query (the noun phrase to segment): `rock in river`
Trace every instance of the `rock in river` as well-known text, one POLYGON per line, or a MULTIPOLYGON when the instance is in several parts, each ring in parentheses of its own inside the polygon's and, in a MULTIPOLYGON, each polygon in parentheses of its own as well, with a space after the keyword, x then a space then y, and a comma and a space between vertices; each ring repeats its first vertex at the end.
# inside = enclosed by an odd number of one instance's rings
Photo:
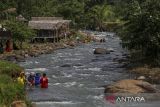
POLYGON ((154 93, 158 92, 157 88, 156 90, 154 86, 147 82, 140 80, 125 79, 127 80, 123 80, 119 81, 112 85, 106 87, 105 89, 105 93, 129 93, 133 94, 144 93, 154 93))
POLYGON ((27 106, 24 101, 14 101, 11 105, 11 107, 27 107, 27 106))
POLYGON ((16 55, 15 60, 16 58, 16 61, 20 62, 24 62, 25 61, 25 57, 20 55, 16 55))
POLYGON ((60 67, 71 67, 73 65, 69 64, 65 64, 60 67))
POLYGON ((106 49, 101 48, 97 48, 94 50, 94 54, 110 54, 110 51, 106 49))

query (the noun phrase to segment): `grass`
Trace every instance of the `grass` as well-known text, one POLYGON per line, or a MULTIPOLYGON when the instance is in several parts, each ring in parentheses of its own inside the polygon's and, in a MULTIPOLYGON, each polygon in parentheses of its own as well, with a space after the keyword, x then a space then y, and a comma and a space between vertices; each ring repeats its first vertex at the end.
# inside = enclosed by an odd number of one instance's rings
POLYGON ((11 75, 14 74, 19 73, 23 71, 23 68, 17 65, 18 64, 11 63, 7 61, 0 61, 0 74, 5 74, 9 76, 13 76, 11 75))
POLYGON ((25 90, 24 91, 24 86, 23 86, 17 82, 12 80, 14 79, 10 76, 15 73, 19 73, 24 70, 23 69, 23 68, 13 63, 12 63, 5 61, 0 61, 0 107, 4 107, 5 104, 5 107, 9 107, 12 102, 14 101, 21 100, 26 101, 25 90))

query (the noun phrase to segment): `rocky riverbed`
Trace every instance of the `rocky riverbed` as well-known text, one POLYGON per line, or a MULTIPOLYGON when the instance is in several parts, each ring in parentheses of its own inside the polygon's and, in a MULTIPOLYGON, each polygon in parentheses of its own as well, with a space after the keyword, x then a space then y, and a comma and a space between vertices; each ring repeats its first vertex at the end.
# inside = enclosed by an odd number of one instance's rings
POLYGON ((82 36, 81 37, 77 43, 77 41, 75 35, 71 38, 69 38, 65 40, 66 39, 59 41, 61 42, 55 43, 37 43, 31 44, 33 43, 29 44, 29 46, 27 48, 19 50, 15 50, 9 53, 0 54, 0 60, 5 60, 15 62, 24 62, 26 58, 31 57, 38 57, 40 55, 45 54, 49 54, 53 52, 58 49, 70 48, 74 48, 73 47, 78 45, 82 43, 87 43, 93 41, 93 38, 89 35, 83 32, 83 33, 81 32, 76 33, 82 36))

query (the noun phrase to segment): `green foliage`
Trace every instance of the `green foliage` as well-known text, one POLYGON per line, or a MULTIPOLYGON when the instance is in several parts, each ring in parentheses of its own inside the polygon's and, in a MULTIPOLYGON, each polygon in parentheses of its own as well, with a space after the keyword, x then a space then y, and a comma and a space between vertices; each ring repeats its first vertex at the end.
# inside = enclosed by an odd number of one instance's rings
MULTIPOLYGON (((17 13, 18 15, 20 14, 24 16, 25 18, 29 19, 34 16, 60 16, 65 18, 66 19, 72 20, 72 24, 74 27, 75 28, 86 28, 95 30, 95 28, 103 29, 101 28, 105 25, 103 23, 106 21, 114 21, 116 20, 115 15, 113 11, 114 10, 114 6, 107 3, 111 1, 109 0, 6 0, 2 0, 1 2, 0 0, 0 5, 2 5, 2 8, 1 6, 0 10, 4 10, 13 7, 17 8, 17 13)), ((8 19, 7 18, 8 16, 13 14, 11 14, 0 12, 0 18, 8 19)), ((14 17, 16 16, 14 15, 13 15, 14 17)))
POLYGON ((26 25, 23 23, 21 23, 17 21, 6 21, 5 23, 5 27, 12 32, 13 38, 13 40, 19 42, 19 45, 22 49, 22 43, 29 39, 31 39, 34 35, 35 37, 35 31, 31 29, 26 25))
POLYGON ((105 4, 101 5, 102 6, 96 5, 94 6, 87 12, 86 17, 86 22, 88 22, 88 27, 90 27, 95 30, 94 28, 97 28, 99 30, 104 30, 105 22, 114 22, 118 19, 115 17, 115 13, 113 12, 114 8, 113 6, 105 4))
POLYGON ((13 74, 19 73, 24 69, 22 68, 16 64, 8 62, 9 61, 0 61, 0 74, 5 74, 11 76, 13 74))
POLYGON ((84 11, 84 3, 78 0, 67 0, 69 1, 65 0, 67 1, 59 2, 58 9, 58 13, 56 13, 60 16, 62 16, 66 18, 67 19, 73 20, 72 21, 74 26, 75 24, 75 27, 78 22, 79 24, 82 17, 83 17, 84 11))
POLYGON ((125 18, 124 18, 126 22, 122 30, 121 36, 123 41, 123 46, 124 46, 131 50, 139 50, 144 56, 149 58, 151 57, 154 59, 158 59, 160 58, 159 54, 160 56, 160 1, 156 0, 142 0, 144 1, 138 0, 131 0, 133 1, 129 4, 128 11, 129 12, 126 12, 125 18))
POLYGON ((35 32, 26 25, 17 21, 6 21, 5 26, 5 27, 11 31, 14 36, 13 37, 14 40, 19 41, 26 41, 24 40, 29 39, 34 36, 35 36, 35 32))
POLYGON ((16 82, 11 81, 11 78, 9 77, 6 76, 8 75, 1 75, 0 78, 0 82, 1 80, 0 85, 0 105, 5 105, 9 106, 12 102, 16 100, 20 100, 25 99, 25 95, 24 97, 25 94, 23 86, 21 84, 17 84, 16 82))
POLYGON ((13 78, 12 80, 11 75, 16 73, 20 73, 23 69, 17 65, 6 61, 0 61, 0 105, 7 105, 5 106, 9 107, 12 102, 16 100, 25 100, 26 98, 25 99, 25 94, 24 87, 20 84, 16 83, 18 82, 13 81, 13 78))

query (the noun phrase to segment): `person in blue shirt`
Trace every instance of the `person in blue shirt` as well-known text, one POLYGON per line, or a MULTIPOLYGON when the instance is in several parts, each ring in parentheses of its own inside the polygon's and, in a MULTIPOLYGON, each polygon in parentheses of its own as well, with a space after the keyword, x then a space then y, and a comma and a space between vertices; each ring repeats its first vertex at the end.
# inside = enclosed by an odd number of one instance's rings
POLYGON ((35 86, 41 85, 40 84, 40 80, 41 76, 40 73, 36 73, 35 77, 34 81, 35 79, 35 86))

